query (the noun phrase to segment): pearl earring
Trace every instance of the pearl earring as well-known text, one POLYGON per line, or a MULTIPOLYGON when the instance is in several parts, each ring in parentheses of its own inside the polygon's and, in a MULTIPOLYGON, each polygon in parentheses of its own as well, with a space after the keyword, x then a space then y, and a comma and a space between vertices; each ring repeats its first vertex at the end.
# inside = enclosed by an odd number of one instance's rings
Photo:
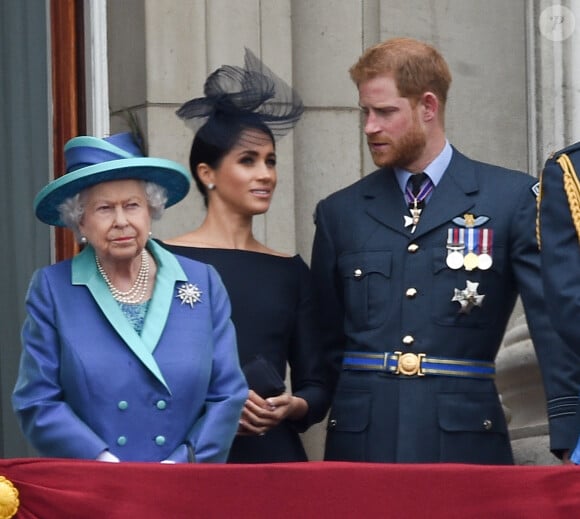
POLYGON ((215 184, 211 183, 210 182, 207 186, 207 189, 210 190, 210 191, 215 189, 215 184))
POLYGON ((84 245, 88 243, 88 241, 86 237, 87 236, 81 236, 80 239, 80 243, 84 245))
POLYGON ((149 231, 148 234, 149 238, 151 238, 153 233, 151 232, 153 231, 149 231))

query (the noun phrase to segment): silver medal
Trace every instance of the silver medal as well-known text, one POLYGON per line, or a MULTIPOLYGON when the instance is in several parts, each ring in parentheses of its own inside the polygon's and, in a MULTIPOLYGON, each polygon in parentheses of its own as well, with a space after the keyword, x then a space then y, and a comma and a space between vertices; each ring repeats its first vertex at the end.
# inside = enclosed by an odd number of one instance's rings
POLYGON ((490 269, 493 263, 492 256, 486 253, 483 253, 479 255, 478 260, 478 268, 481 270, 486 270, 490 269))
POLYGON ((446 263, 449 268, 455 270, 462 269, 464 260, 463 254, 457 250, 454 250, 449 252, 446 259, 446 263))

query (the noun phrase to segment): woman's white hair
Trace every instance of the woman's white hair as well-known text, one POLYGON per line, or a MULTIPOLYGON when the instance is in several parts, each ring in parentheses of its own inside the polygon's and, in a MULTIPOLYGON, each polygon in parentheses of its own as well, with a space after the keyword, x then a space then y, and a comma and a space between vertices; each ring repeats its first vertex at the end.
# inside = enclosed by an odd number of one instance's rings
MULTIPOLYGON (((58 210, 60 218, 63 223, 67 228, 71 229, 77 242, 81 243, 81 234, 79 228, 80 223, 84 214, 85 207, 81 199, 82 191, 68 198, 58 206, 58 210)), ((159 220, 163 216, 167 199, 167 194, 166 189, 156 183, 140 181, 144 183, 146 197, 152 220, 159 220)))

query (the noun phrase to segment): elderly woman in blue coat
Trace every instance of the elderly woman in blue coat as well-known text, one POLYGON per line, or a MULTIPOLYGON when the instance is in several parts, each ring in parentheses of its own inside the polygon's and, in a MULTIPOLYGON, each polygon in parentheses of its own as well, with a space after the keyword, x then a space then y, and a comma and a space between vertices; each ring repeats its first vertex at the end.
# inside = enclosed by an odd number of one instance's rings
POLYGON ((32 277, 26 300, 27 316, 22 330, 23 348, 19 373, 12 400, 24 434, 39 453, 43 456, 118 461, 182 462, 225 462, 249 391, 238 361, 234 328, 230 319, 230 302, 219 276, 211 266, 171 254, 149 239, 152 220, 160 217, 165 208, 178 202, 188 193, 189 173, 180 165, 168 160, 144 157, 129 132, 107 138, 75 137, 64 146, 68 173, 48 184, 35 198, 36 217, 47 224, 71 228, 84 249, 73 258, 39 270, 32 277))

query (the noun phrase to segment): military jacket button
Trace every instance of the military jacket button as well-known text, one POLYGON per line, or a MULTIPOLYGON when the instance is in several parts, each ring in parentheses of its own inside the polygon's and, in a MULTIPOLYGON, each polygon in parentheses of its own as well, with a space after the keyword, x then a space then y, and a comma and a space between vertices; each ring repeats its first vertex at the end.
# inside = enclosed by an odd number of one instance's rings
POLYGON ((165 437, 161 435, 155 437, 155 441, 156 445, 161 446, 165 444, 165 437))
POLYGON ((156 406, 158 410, 162 410, 166 409, 167 406, 166 401, 162 400, 158 400, 160 401, 157 401, 156 406))
POLYGON ((328 428, 332 429, 336 427, 337 423, 337 420, 335 419, 330 419, 328 423, 328 428))
POLYGON ((419 245, 415 243, 411 243, 407 248, 408 252, 413 253, 417 252, 419 249, 419 245))
POLYGON ((117 444, 120 446, 122 446, 126 445, 127 441, 127 438, 124 436, 119 436, 117 440, 117 444))
POLYGON ((488 419, 485 419, 483 422, 483 428, 486 430, 491 430, 491 429, 493 425, 492 421, 488 419))
POLYGON ((406 297, 409 298, 414 298, 417 294, 417 289, 413 288, 408 288, 405 293, 406 297))
POLYGON ((359 278, 362 277, 363 272, 362 271, 360 268, 358 268, 354 270, 354 274, 353 272, 355 278, 359 278))
POLYGON ((413 336, 411 335, 405 335, 402 340, 403 344, 407 345, 411 345, 413 344, 415 340, 413 336))
POLYGON ((126 410, 128 407, 128 402, 123 400, 118 402, 118 408, 121 410, 126 410))

